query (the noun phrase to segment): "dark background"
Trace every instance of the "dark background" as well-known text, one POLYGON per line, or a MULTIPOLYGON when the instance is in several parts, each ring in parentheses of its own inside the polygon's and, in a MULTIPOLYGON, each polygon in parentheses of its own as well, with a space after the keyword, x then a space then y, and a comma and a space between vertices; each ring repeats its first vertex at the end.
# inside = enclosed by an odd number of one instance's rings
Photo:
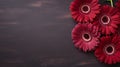
MULTIPOLYGON (((0 67, 112 67, 112 66, 116 67, 120 67, 120 64, 111 65, 107 65, 99 62, 96 58, 93 53, 85 53, 81 51, 78 51, 74 46, 71 39, 71 31, 75 24, 73 19, 71 18, 69 8, 70 2, 74 0, 0 0, 0 67)), ((110 3, 104 2, 106 0, 101 0, 100 3, 108 4, 110 3)), ((113 0, 115 1, 117 0, 113 0)))

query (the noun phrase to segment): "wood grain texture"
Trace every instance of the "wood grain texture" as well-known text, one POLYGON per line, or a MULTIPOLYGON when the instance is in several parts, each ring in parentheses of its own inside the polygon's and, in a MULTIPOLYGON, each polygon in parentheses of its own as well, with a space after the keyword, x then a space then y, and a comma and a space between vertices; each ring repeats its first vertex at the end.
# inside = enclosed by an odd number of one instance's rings
MULTIPOLYGON (((116 67, 120 67, 120 64, 112 65, 108 65, 101 63, 97 60, 96 59, 93 53, 85 53, 81 51, 78 51, 74 46, 71 39, 71 31, 75 24, 70 15, 69 7, 70 3, 73 0, 0 0, 0 67, 112 67, 112 66, 116 67)), ((101 0, 100 3, 103 3, 103 0, 101 0)))

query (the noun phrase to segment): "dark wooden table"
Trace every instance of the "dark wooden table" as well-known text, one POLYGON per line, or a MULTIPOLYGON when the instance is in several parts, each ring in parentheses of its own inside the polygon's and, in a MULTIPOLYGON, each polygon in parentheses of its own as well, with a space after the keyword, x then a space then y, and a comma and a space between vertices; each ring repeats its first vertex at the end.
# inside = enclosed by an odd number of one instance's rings
MULTIPOLYGON (((120 64, 112 65, 108 65, 101 63, 95 58, 94 53, 85 53, 81 51, 78 51, 74 46, 71 39, 71 31, 75 24, 73 20, 70 15, 69 7, 70 3, 73 0, 0 0, 0 67, 112 67, 112 66, 116 67, 120 67, 120 64)), ((104 0, 101 0, 101 4, 103 1, 104 0)))

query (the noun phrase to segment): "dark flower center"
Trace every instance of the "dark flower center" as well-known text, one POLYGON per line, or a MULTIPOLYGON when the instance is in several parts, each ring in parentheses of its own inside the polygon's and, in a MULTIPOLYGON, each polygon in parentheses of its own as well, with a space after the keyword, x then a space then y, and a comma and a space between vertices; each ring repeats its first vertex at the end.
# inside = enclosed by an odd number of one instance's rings
POLYGON ((109 24, 110 20, 111 19, 107 16, 105 15, 101 17, 101 20, 102 24, 109 24))
POLYGON ((84 38, 87 39, 91 38, 90 37, 88 34, 84 34, 84 38))
POLYGON ((114 54, 115 50, 114 46, 110 45, 106 47, 105 46, 105 50, 106 54, 110 55, 114 54))
POLYGON ((110 46, 106 49, 108 53, 111 53, 113 50, 114 49, 110 46))
POLYGON ((89 13, 90 11, 90 6, 86 5, 84 5, 81 7, 81 11, 84 13, 89 13))
POLYGON ((92 40, 91 39, 91 38, 90 34, 86 33, 82 35, 83 40, 88 41, 92 40))

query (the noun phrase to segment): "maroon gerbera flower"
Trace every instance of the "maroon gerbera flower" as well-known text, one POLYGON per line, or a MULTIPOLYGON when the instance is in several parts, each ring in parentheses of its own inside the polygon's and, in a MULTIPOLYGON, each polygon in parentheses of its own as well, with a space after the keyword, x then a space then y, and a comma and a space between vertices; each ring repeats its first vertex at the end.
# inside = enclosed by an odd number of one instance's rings
POLYGON ((96 17, 96 14, 98 14, 100 10, 99 8, 100 4, 98 4, 98 0, 75 0, 71 3, 70 8, 71 12, 73 19, 74 19, 78 22, 87 22, 91 21, 90 22, 94 20, 92 19, 96 17))
POLYGON ((118 26, 116 25, 120 24, 120 14, 117 9, 116 9, 113 7, 111 7, 107 5, 101 7, 101 12, 100 13, 95 20, 94 23, 95 24, 98 26, 102 34, 108 34, 115 33, 116 32, 116 28, 118 28, 118 26))
POLYGON ((103 62, 107 64, 114 64, 118 62, 120 62, 120 35, 115 35, 114 37, 112 36, 113 37, 108 36, 104 37, 101 38, 101 41, 98 47, 95 52, 95 56, 102 62, 103 62))
POLYGON ((94 49, 95 47, 95 45, 96 47, 99 42, 99 39, 98 39, 100 35, 98 31, 98 28, 97 27, 92 25, 93 24, 80 24, 80 23, 76 25, 74 29, 73 27, 72 34, 72 38, 73 42, 75 45, 75 47, 81 49, 86 52, 86 51, 90 51, 94 49))

